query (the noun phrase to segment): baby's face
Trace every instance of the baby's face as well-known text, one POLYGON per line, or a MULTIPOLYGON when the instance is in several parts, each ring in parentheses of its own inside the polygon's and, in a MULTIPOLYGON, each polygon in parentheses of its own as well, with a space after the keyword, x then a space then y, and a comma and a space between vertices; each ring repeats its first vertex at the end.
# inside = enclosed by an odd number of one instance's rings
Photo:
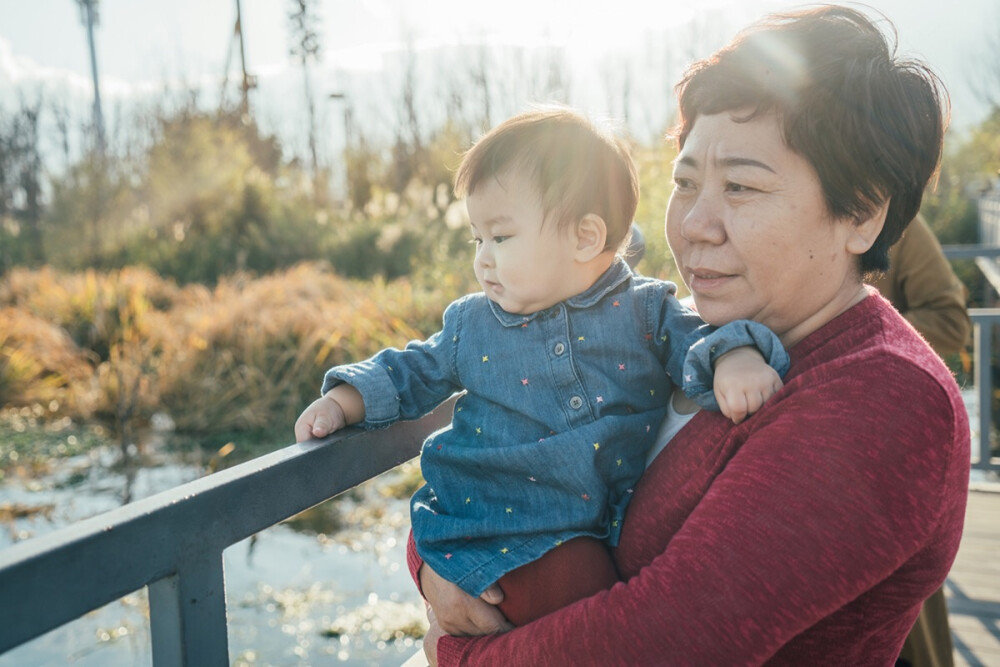
POLYGON ((576 281, 568 279, 570 272, 581 270, 574 260, 572 235, 566 230, 560 231, 554 219, 546 221, 540 198, 534 186, 515 172, 480 182, 466 200, 476 251, 474 263, 475 274, 487 297, 509 313, 528 314, 542 310, 574 295, 573 290, 576 281))

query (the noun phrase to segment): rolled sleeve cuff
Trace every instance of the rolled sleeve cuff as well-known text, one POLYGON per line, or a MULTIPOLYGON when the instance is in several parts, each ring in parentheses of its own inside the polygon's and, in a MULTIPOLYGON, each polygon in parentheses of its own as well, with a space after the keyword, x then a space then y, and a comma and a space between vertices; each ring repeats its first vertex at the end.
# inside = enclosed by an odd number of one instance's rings
POLYGON ((354 364, 334 367, 325 374, 321 393, 324 394, 339 384, 348 384, 354 387, 362 396, 365 408, 365 420, 357 425, 368 430, 387 427, 400 419, 400 400, 397 390, 386 369, 374 361, 365 361, 354 364))
POLYGON ((715 410, 719 409, 713 390, 714 364, 720 356, 739 347, 746 346, 753 346, 761 353, 767 363, 783 378, 790 366, 790 359, 784 347, 774 333, 764 325, 750 320, 739 320, 723 326, 693 344, 690 348, 684 363, 683 391, 686 395, 703 408, 715 410))

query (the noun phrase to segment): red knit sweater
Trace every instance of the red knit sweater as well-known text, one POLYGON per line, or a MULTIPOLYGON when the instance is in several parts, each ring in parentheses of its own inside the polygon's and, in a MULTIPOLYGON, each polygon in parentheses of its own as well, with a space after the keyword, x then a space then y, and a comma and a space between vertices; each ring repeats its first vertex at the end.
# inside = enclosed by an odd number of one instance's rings
MULTIPOLYGON (((924 599, 943 583, 958 548, 967 493, 970 447, 967 415, 956 386, 945 366, 885 300, 875 293, 791 349, 792 365, 783 389, 750 419, 735 427, 718 413, 702 411, 668 444, 637 485, 615 558, 624 582, 509 633, 479 638, 443 637, 438 644, 439 664, 540 665, 808 665, 892 665, 924 599)), ((410 550, 411 571, 419 569, 419 557, 410 550)))

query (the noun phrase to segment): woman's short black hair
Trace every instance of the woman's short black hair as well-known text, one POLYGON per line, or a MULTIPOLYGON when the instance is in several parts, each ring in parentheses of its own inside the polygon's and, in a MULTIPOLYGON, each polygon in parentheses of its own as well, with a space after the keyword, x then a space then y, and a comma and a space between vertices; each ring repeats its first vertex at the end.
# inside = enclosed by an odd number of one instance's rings
POLYGON ((740 111, 742 121, 762 114, 775 112, 788 147, 808 160, 817 172, 829 210, 837 218, 852 217, 859 220, 871 214, 888 199, 890 203, 883 230, 872 247, 860 259, 863 274, 888 269, 888 248, 897 241, 919 210, 924 189, 937 168, 941 153, 946 116, 947 95, 938 76, 920 61, 897 59, 894 29, 891 43, 873 21, 856 10, 835 5, 797 12, 770 15, 738 34, 730 44, 689 68, 677 88, 681 116, 674 134, 682 148, 698 116, 740 111))

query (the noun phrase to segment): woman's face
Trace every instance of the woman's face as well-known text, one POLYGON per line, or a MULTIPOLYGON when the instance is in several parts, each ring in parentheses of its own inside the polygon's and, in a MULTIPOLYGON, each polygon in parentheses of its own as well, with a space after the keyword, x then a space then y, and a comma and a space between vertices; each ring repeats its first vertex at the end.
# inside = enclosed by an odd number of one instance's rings
POLYGON ((866 294, 860 279, 857 230, 851 220, 834 220, 827 209, 818 177, 809 162, 786 147, 775 115, 761 115, 748 122, 736 123, 729 112, 698 117, 674 165, 675 187, 667 209, 666 228, 668 241, 684 281, 692 292, 699 313, 705 321, 718 326, 737 319, 752 319, 769 326, 788 348, 863 298, 866 294))

